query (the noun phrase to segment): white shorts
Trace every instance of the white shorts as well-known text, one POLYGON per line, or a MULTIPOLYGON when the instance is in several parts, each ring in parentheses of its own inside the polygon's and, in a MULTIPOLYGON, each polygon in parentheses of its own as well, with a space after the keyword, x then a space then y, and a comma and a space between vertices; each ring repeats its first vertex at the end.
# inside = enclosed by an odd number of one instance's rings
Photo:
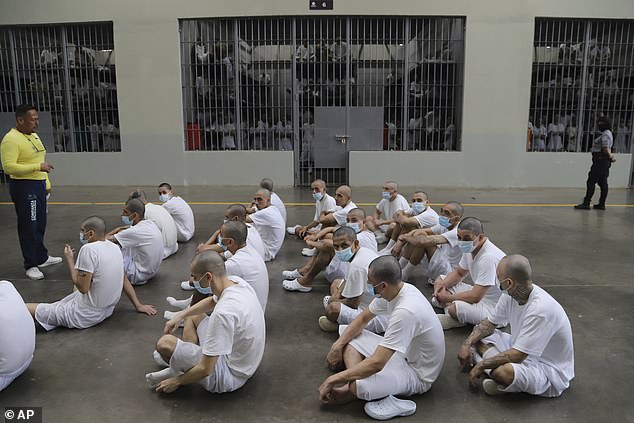
POLYGON ((446 275, 453 270, 448 258, 443 248, 437 248, 427 266, 427 274, 429 280, 430 278, 432 283, 441 275, 446 275))
POLYGON ((132 285, 142 285, 146 283, 152 277, 147 277, 147 275, 142 274, 137 270, 130 248, 122 248, 124 270, 125 274, 132 285))
POLYGON ((25 372, 29 366, 32 360, 33 356, 31 355, 23 365, 16 371, 9 374, 0 374, 0 392, 13 382, 14 380, 25 372))
POLYGON ((324 274, 328 282, 332 283, 336 279, 344 279, 348 269, 349 263, 347 262, 343 262, 339 260, 335 257, 333 258, 326 268, 324 270, 324 274))
MULTIPOLYGON (((368 307, 364 305, 361 305, 356 309, 350 307, 340 302, 340 310, 337 322, 341 325, 346 325, 351 323, 361 312, 368 307)), ((382 315, 378 315, 371 320, 365 328, 367 330, 377 334, 381 334, 385 332, 389 322, 388 316, 382 315)))
MULTIPOLYGON (((529 356, 521 363, 512 363, 514 374, 514 380, 510 385, 503 389, 506 392, 524 392, 532 395, 536 395, 546 397, 555 397, 560 396, 563 391, 558 391, 550 382, 547 375, 552 372, 552 368, 534 358, 529 356)), ((511 349, 511 335, 496 329, 493 334, 480 341, 485 344, 492 344, 495 351, 485 353, 487 357, 511 349)))
MULTIPOLYGON (((473 304, 458 300, 453 302, 456 308, 456 312, 458 319, 461 323, 478 324, 483 320, 489 317, 490 314, 494 311, 496 304, 483 300, 482 300, 477 303, 473 304)), ((474 286, 461 282, 448 289, 449 292, 454 293, 464 292, 473 289, 474 286)))
MULTIPOLYGON (((243 386, 249 378, 235 376, 231 371, 222 355, 220 355, 212 373, 198 382, 208 391, 214 393, 222 393, 235 391, 243 386)), ((169 362, 170 368, 179 372, 186 372, 199 363, 202 357, 202 348, 198 345, 178 339, 176 347, 169 362)))
MULTIPOLYGON (((389 395, 400 395, 409 396, 417 394, 422 394, 431 388, 431 384, 421 381, 414 370, 409 366, 403 354, 395 351, 392 356, 381 371, 364 379, 356 380, 357 398, 368 401, 383 398, 389 395)), ((366 358, 372 355, 381 342, 382 337, 365 329, 359 336, 350 341, 349 345, 351 346, 366 358)), ((339 329, 340 336, 347 326, 342 324, 339 329)))
POLYGON ((115 307, 114 305, 106 308, 94 308, 78 302, 82 295, 79 291, 75 291, 57 302, 48 304, 44 303, 38 304, 35 313, 35 319, 45 330, 49 331, 59 326, 81 329, 88 328, 98 324, 112 315, 115 307))

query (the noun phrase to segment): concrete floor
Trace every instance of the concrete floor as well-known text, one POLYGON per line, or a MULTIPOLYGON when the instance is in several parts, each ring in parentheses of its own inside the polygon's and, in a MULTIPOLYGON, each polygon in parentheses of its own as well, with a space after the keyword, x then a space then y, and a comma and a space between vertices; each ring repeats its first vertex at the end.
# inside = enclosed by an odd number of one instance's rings
MULTIPOLYGON (((510 421, 575 422, 634 421, 634 406, 631 400, 634 348, 632 329, 634 325, 634 250, 631 243, 634 238, 634 191, 613 189, 608 200, 611 206, 605 211, 575 211, 569 206, 580 201, 583 190, 430 190, 432 203, 453 200, 464 202, 466 215, 480 217, 491 240, 505 251, 522 253, 532 260, 536 283, 548 290, 563 306, 572 322, 576 356, 576 376, 569 390, 558 399, 542 399, 521 394, 494 398, 469 391, 466 375, 459 373, 455 353, 470 329, 455 329, 446 333, 447 355, 443 371, 429 393, 411 398, 418 403, 418 412, 408 420, 493 422, 510 421)), ((335 335, 321 332, 317 323, 328 288, 324 278, 317 281, 311 294, 286 293, 280 286, 282 269, 293 269, 303 262, 300 240, 288 237, 277 259, 268 265, 271 287, 267 312, 267 345, 264 358, 255 376, 238 392, 213 396, 197 386, 185 386, 172 395, 157 395, 145 386, 144 373, 158 369, 150 356, 164 323, 162 316, 150 317, 136 313, 124 296, 112 317, 91 330, 59 329, 46 333, 39 330, 34 360, 27 372, 0 394, 0 406, 42 406, 45 422, 216 421, 346 421, 368 420, 361 401, 337 408, 319 406, 317 387, 330 374, 324 360, 335 335)), ((91 214, 102 215, 111 227, 120 223, 121 204, 68 205, 54 202, 85 202, 122 203, 129 190, 125 187, 56 188, 50 202, 46 243, 52 255, 62 255, 64 242, 79 248, 78 236, 80 221, 91 214)), ((66 264, 44 269, 45 281, 26 281, 18 245, 14 211, 10 202, 0 204, 0 245, 4 246, 0 261, 0 278, 11 280, 27 302, 52 302, 71 292, 71 285, 66 264)), ((137 290, 141 301, 156 305, 161 315, 167 308, 165 296, 186 297, 178 283, 188 275, 188 264, 196 245, 221 223, 224 204, 193 205, 198 229, 193 240, 181 245, 178 253, 164 262, 158 277, 137 290)), ((250 199, 254 189, 249 186, 227 189, 191 187, 178 190, 187 201, 228 203, 250 199)), ((314 210, 309 205, 288 205, 288 224, 310 221, 314 210)), ((353 199, 369 212, 379 197, 379 189, 354 190, 353 199)), ((311 202, 308 189, 291 188, 278 191, 286 203, 311 202)), ((413 280, 428 297, 431 291, 420 276, 413 280)), ((9 202, 7 185, 0 185, 0 201, 9 202)), ((408 197, 414 190, 405 188, 400 190, 408 197)))

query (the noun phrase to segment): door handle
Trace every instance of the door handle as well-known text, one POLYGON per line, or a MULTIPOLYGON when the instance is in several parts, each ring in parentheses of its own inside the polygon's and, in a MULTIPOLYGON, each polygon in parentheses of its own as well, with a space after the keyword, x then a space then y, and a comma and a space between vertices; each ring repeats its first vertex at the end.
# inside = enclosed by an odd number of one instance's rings
POLYGON ((344 145, 347 143, 348 138, 350 138, 350 136, 348 135, 335 135, 335 138, 339 141, 344 145))

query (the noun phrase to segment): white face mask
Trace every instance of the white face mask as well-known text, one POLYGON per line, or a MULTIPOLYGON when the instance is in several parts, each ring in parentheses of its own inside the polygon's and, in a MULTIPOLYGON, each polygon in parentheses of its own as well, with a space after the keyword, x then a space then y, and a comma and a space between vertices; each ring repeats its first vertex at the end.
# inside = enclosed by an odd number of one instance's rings
POLYGON ((171 199, 171 195, 166 193, 167 194, 163 194, 159 195, 159 197, 160 201, 164 203, 170 200, 171 199))

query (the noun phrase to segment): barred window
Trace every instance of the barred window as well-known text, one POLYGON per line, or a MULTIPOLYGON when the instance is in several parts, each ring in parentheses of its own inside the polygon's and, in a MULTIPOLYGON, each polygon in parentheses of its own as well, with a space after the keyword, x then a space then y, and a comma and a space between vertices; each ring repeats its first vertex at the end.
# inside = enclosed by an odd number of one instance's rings
POLYGON ((607 116, 611 121, 614 138, 613 151, 620 153, 631 152, 634 103, 634 22, 614 20, 536 19, 535 25, 531 96, 527 135, 527 151, 556 151, 587 152, 599 133, 596 123, 598 117, 607 116))
POLYGON ((464 18, 296 17, 237 19, 189 19, 180 21, 185 150, 294 150, 297 184, 307 184, 316 176, 330 180, 341 174, 339 165, 321 163, 314 150, 328 141, 322 138, 324 131, 343 134, 351 128, 371 127, 364 138, 372 139, 366 145, 349 149, 450 151, 460 149, 462 110, 464 38, 464 18), (325 116, 340 117, 339 127, 323 128, 332 121, 325 116), (331 116, 323 111, 330 107, 331 116))
POLYGON ((117 99, 113 29, 112 23, 83 24, 22 26, 0 27, 0 72, 2 76, 0 90, 0 110, 4 115, 3 121, 8 120, 14 122, 13 114, 18 104, 33 104, 39 109, 40 125, 38 132, 47 147, 47 151, 65 152, 87 151, 92 152, 121 151, 117 99))

